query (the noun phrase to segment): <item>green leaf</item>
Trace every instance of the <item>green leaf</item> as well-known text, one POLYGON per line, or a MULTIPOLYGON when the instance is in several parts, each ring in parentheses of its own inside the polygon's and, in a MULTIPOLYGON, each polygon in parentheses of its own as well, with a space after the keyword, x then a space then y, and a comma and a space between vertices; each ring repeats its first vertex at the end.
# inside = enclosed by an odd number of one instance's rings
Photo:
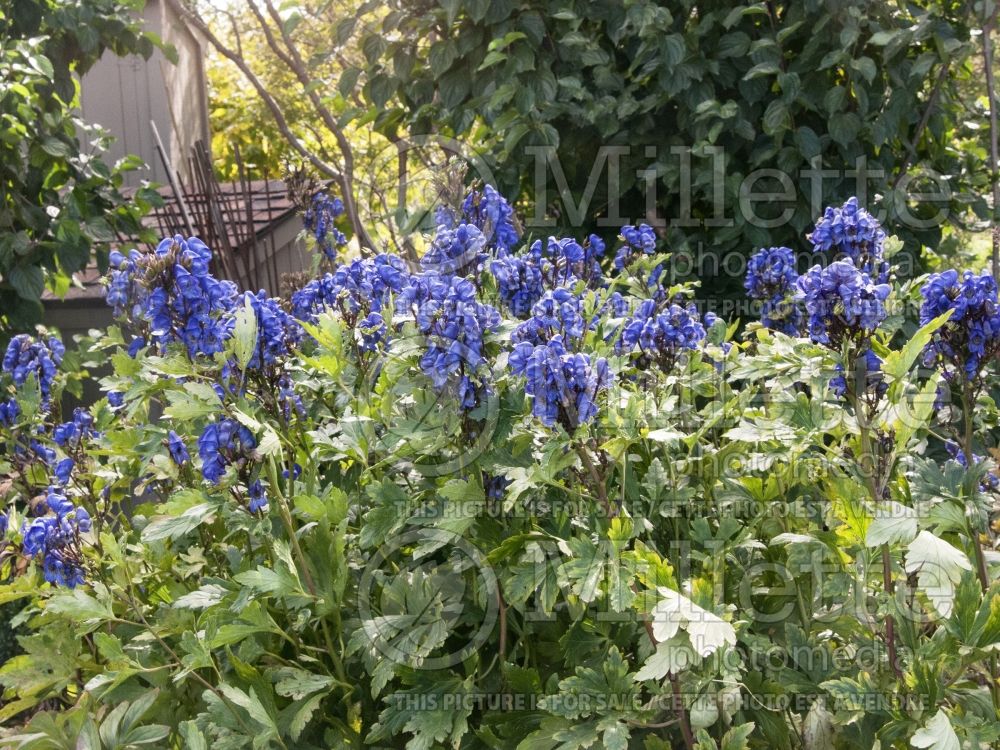
POLYGON ((935 332, 946 323, 954 311, 949 309, 947 312, 929 322, 914 333, 901 350, 891 352, 885 356, 881 369, 884 375, 890 383, 905 378, 913 364, 931 340, 935 332))
POLYGON ((916 511, 893 501, 888 501, 876 509, 874 517, 866 532, 865 541, 868 547, 878 547, 883 544, 910 543, 916 536, 918 531, 917 516, 916 511))
POLYGON ((35 301, 40 298, 44 289, 44 275, 40 267, 33 265, 17 265, 9 270, 7 278, 8 282, 22 299, 35 301))
POLYGON ((788 129, 792 126, 792 118, 788 106, 785 102, 776 99, 770 102, 763 116, 763 126, 764 132, 772 136, 777 135, 788 129))
POLYGON ((258 326, 257 317, 249 300, 245 300, 243 306, 236 312, 233 334, 233 344, 234 352, 241 369, 245 369, 252 358, 257 344, 258 326))
POLYGON ((970 571, 972 567, 965 553, 926 530, 922 530, 907 547, 904 568, 908 574, 917 574, 918 589, 926 595, 934 607, 944 618, 951 614, 955 593, 955 586, 959 582, 964 571, 970 571))
POLYGON ((939 709, 935 715, 929 719, 925 725, 914 733, 910 740, 912 746, 918 748, 925 748, 929 750, 960 750, 961 744, 958 737, 953 728, 949 718, 943 709, 939 709))
POLYGON ((857 115, 853 112, 833 114, 829 120, 829 132, 834 141, 846 147, 853 143, 856 139, 860 130, 860 122, 857 115))
POLYGON ((860 73, 867 83, 872 83, 876 75, 877 71, 875 63, 870 57, 864 56, 851 61, 851 67, 860 73))
MULTIPOLYGON (((720 747, 720 750, 746 750, 748 747, 748 740, 755 727, 754 722, 750 722, 734 726, 723 735, 720 747)), ((807 740, 806 745, 811 750, 827 750, 820 745, 810 745, 807 740)))
POLYGON ((158 517, 143 529, 141 536, 142 541, 147 543, 169 539, 173 540, 185 535, 202 524, 211 521, 214 517, 216 505, 208 503, 203 503, 187 509, 179 516, 158 517))
POLYGON ((752 80, 755 78, 768 75, 776 75, 782 71, 777 62, 770 61, 766 61, 753 66, 743 77, 744 80, 752 80))

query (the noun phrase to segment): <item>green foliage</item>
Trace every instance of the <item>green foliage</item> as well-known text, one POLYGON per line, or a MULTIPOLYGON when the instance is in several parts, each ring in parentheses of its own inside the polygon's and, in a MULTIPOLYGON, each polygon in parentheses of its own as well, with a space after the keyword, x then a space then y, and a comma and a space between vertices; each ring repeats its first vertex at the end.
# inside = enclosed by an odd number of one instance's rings
MULTIPOLYGON (((22 652, 0 668, 3 721, 27 723, 0 746, 35 748, 217 747, 304 748, 379 746, 550 749, 682 747, 679 705, 696 750, 747 750, 789 746, 799 735, 808 747, 956 748, 961 741, 998 740, 988 683, 989 655, 1000 640, 1000 588, 981 591, 972 568, 975 541, 964 522, 968 470, 924 456, 935 414, 909 406, 926 390, 905 342, 897 346, 889 330, 877 338, 894 380, 870 428, 898 438, 888 455, 890 500, 874 501, 863 489, 857 414, 829 392, 831 354, 806 341, 754 329, 726 355, 713 343, 667 371, 623 379, 598 420, 574 433, 541 427, 525 409, 522 382, 501 367, 494 374, 498 409, 491 439, 474 450, 464 427, 427 412, 422 417, 445 429, 431 445, 410 428, 414 400, 399 396, 428 391, 415 354, 402 347, 375 373, 344 336, 343 321, 326 314, 310 329, 316 340, 285 365, 308 406, 307 415, 286 420, 265 381, 220 399, 211 387, 222 361, 243 362, 254 323, 243 319, 223 356, 191 362, 184 354, 123 356, 117 328, 92 345, 83 362, 108 352, 116 370, 102 384, 126 395, 121 412, 102 401, 91 410, 103 435, 88 452, 77 498, 95 517, 87 586, 72 590, 45 587, 34 564, 0 588, 0 598, 28 597, 22 652), (270 511, 251 515, 233 471, 218 487, 200 481, 196 462, 178 466, 165 454, 166 425, 149 421, 153 410, 183 406, 171 423, 191 449, 206 423, 226 413, 276 442, 258 444, 259 475, 268 479, 270 511), (896 618, 901 674, 888 663, 882 624, 887 612, 896 618), (898 592, 888 595, 872 554, 885 545, 898 592), (484 492, 484 473, 512 480, 500 496, 484 492), (461 455, 460 470, 437 472, 434 467, 461 455), (56 698, 72 705, 58 712, 36 710, 56 698), (584 454, 597 464, 598 479, 585 472, 584 454), (299 463, 301 476, 280 477, 299 463)), ((984 397, 976 418, 995 425, 997 407, 984 397)), ((16 509, 27 500, 19 477, 6 496, 16 509)), ((614 357, 610 343, 591 331, 587 345, 614 357)), ((17 557, 0 555, 6 574, 17 557)))
POLYGON ((138 216, 155 198, 152 191, 141 190, 132 203, 125 200, 120 190, 123 171, 138 166, 132 159, 113 166, 101 161, 107 136, 80 121, 73 109, 77 101, 77 84, 73 76, 85 73, 107 49, 121 55, 136 53, 149 57, 154 41, 140 32, 131 13, 142 7, 140 0, 4 0, 0 5, 0 157, 0 198, 4 206, 0 219, 0 328, 27 329, 41 318, 40 298, 46 285, 57 293, 65 293, 72 273, 86 267, 96 247, 99 261, 106 268, 108 242, 116 238, 116 230, 133 237, 140 235, 138 216))
MULTIPOLYGON (((554 218, 555 224, 538 232, 582 235, 602 229, 596 220, 612 212, 619 196, 609 192, 602 146, 628 149, 620 158, 620 216, 647 221, 646 172, 655 179, 658 216, 666 220, 666 237, 673 251, 747 254, 760 247, 795 244, 823 207, 852 195, 882 195, 885 212, 913 253, 922 245, 937 247, 945 222, 933 219, 942 207, 952 218, 987 217, 985 153, 982 138, 983 112, 974 104, 970 75, 982 20, 980 4, 941 2, 892 3, 803 1, 781 2, 547 0, 527 3, 439 0, 425 3, 393 2, 378 25, 365 18, 354 28, 365 57, 361 82, 365 99, 379 113, 373 124, 387 135, 440 133, 466 140, 492 164, 502 193, 535 199, 534 215, 554 218), (929 170, 948 177, 951 196, 938 205, 913 196, 937 189, 923 177, 929 170), (553 148, 562 174, 546 166, 545 202, 536 193, 536 166, 546 148, 553 148), (762 221, 753 221, 740 202, 759 190, 776 194, 749 206, 762 221), (596 176, 596 191, 580 216, 575 211, 596 176), (756 170, 776 170, 792 178, 786 182, 756 170), (870 171, 861 188, 853 170, 870 171), (829 174, 808 176, 809 169, 831 170, 829 174)), ((732 294, 739 280, 717 274, 703 281, 710 292, 732 294)), ((359 72, 348 69, 342 74, 350 89, 359 72)))

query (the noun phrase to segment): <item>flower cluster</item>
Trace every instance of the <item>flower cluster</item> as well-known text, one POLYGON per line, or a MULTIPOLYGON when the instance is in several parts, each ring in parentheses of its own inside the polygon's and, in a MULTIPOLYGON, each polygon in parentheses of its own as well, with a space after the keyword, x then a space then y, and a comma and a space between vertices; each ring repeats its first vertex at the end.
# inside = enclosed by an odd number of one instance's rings
POLYGON ((760 250, 749 259, 744 286, 750 298, 762 302, 762 322, 767 327, 791 335, 799 335, 801 327, 801 309, 791 298, 798 277, 794 252, 787 247, 773 247, 760 250))
POLYGON ((885 303, 891 288, 886 284, 875 284, 868 274, 857 269, 851 259, 844 259, 823 267, 816 265, 797 280, 797 299, 803 300, 808 316, 808 334, 813 341, 839 351, 843 343, 849 340, 863 344, 887 316, 885 303))
MULTIPOLYGON (((2 361, 2 371, 10 374, 16 385, 23 385, 32 374, 36 378, 43 402, 47 405, 51 396, 51 389, 59 365, 65 353, 65 347, 57 337, 50 337, 46 340, 37 340, 26 334, 20 334, 13 337, 9 343, 2 361)), ((10 409, 6 409, 5 419, 10 417, 10 409)))
POLYGON ((527 342, 518 343, 509 357, 513 374, 526 376, 525 393, 532 397, 532 413, 545 424, 550 427, 558 423, 571 432, 579 426, 592 420, 597 414, 597 399, 599 392, 610 387, 612 378, 607 362, 603 357, 593 361, 588 354, 567 352, 561 337, 557 336, 543 344, 533 345, 527 342))
POLYGON ((920 324, 924 325, 950 310, 952 315, 937 332, 925 351, 924 361, 927 366, 939 366, 950 380, 960 373, 970 381, 978 377, 984 363, 1000 352, 1000 309, 996 282, 989 273, 978 275, 966 270, 960 277, 957 271, 950 270, 931 275, 921 290, 923 301, 920 311, 920 324))
POLYGON ((449 274, 465 275, 479 272, 488 256, 486 252, 486 239, 481 230, 474 225, 464 223, 452 228, 442 225, 438 226, 429 250, 419 261, 423 270, 449 274))
POLYGON ((68 451, 78 447, 86 439, 96 437, 100 434, 93 427, 93 416, 85 409, 80 406, 73 410, 73 420, 57 425, 53 431, 53 439, 56 444, 68 451))
POLYGON ((528 342, 533 345, 544 343, 559 335, 565 344, 584 336, 586 326, 583 314, 581 299, 571 289, 558 288, 547 292, 543 296, 532 308, 532 317, 518 325, 510 337, 514 343, 528 342))
POLYGON ((468 194, 462 204, 462 216, 465 223, 473 225, 481 231, 490 247, 498 251, 508 251, 521 239, 514 222, 514 209, 508 202, 492 185, 486 184, 481 191, 473 190, 468 194))
POLYGON ((603 284, 603 273, 599 262, 606 249, 605 243, 596 235, 590 235, 583 245, 573 238, 561 238, 551 237, 543 244, 540 240, 536 240, 529 249, 528 256, 539 268, 543 277, 550 286, 564 285, 570 286, 580 279, 595 287, 603 284))
POLYGON ((117 315, 133 322, 142 321, 149 329, 148 341, 162 353, 171 342, 182 342, 191 356, 216 353, 222 350, 231 327, 231 317, 227 315, 232 309, 237 296, 236 287, 232 282, 217 279, 209 272, 212 254, 208 247, 196 237, 185 239, 178 235, 171 239, 164 239, 152 254, 133 251, 126 257, 116 250, 111 253, 111 269, 106 299, 117 315))
POLYGON ((335 261, 339 248, 347 244, 347 238, 335 225, 336 220, 345 213, 345 208, 341 199, 321 191, 314 195, 304 214, 303 221, 305 228, 312 233, 318 247, 330 261, 335 261))
POLYGON ((400 292, 409 280, 409 273, 403 260, 394 255, 381 254, 373 258, 357 259, 340 265, 332 272, 311 281, 291 296, 291 304, 294 315, 300 320, 314 322, 318 314, 326 309, 337 310, 350 326, 369 312, 380 312, 387 299, 389 292, 400 292))
POLYGON ((244 425, 232 418, 225 418, 206 426, 198 440, 198 450, 202 463, 202 471, 204 478, 215 484, 219 483, 228 465, 235 464, 242 469, 252 458, 257 442, 252 432, 244 425))
POLYGON ((515 317, 523 318, 530 313, 533 306, 540 299, 544 292, 543 276, 539 266, 529 258, 512 255, 502 249, 490 264, 490 270, 496 279, 501 299, 505 305, 515 317))
POLYGON ((413 315, 420 332, 427 338, 427 348, 420 361, 421 370, 430 377, 436 388, 442 389, 454 375, 458 377, 457 391, 459 404, 465 409, 475 408, 479 401, 478 394, 483 384, 480 376, 485 360, 483 353, 485 333, 496 329, 500 323, 500 315, 496 309, 477 300, 475 286, 469 280, 430 272, 412 276, 410 283, 396 298, 396 313, 413 315))
POLYGON ((626 322, 617 345, 619 351, 638 354, 637 365, 642 369, 654 363, 666 372, 670 370, 680 354, 685 350, 696 350, 703 344, 707 334, 694 303, 684 306, 672 302, 662 310, 654 300, 646 300, 641 303, 633 316, 626 322))
POLYGON ((74 588, 84 582, 84 571, 80 546, 80 534, 90 531, 91 519, 86 509, 74 505, 59 488, 49 487, 45 502, 52 513, 25 523, 22 529, 22 550, 27 557, 41 558, 45 580, 52 584, 74 588))
POLYGON ((276 299, 271 298, 262 290, 255 295, 249 292, 244 295, 244 304, 250 307, 256 316, 257 326, 256 340, 253 352, 247 366, 250 370, 262 370, 273 366, 290 353, 303 338, 304 331, 296 320, 286 312, 276 299))
MULTIPOLYGON (((965 468, 969 468, 969 464, 965 453, 958 444, 958 443, 952 440, 946 440, 945 446, 950 458, 965 468)), ((980 486, 982 490, 995 490, 1000 488, 1000 476, 992 472, 987 472, 981 481, 980 486)), ((985 461, 984 456, 973 454, 973 465, 977 466, 985 461)))
MULTIPOLYGON (((855 393, 866 393, 878 399, 884 395, 888 388, 881 371, 882 360, 873 350, 869 349, 855 359, 852 375, 855 393)), ((837 375, 830 380, 831 391, 838 396, 844 396, 848 391, 848 381, 842 365, 838 364, 836 368, 837 375)))
POLYGON ((9 427, 13 425, 19 416, 21 411, 18 401, 12 397, 0 403, 0 426, 4 426, 9 427))
POLYGON ((889 281, 889 265, 884 256, 884 244, 886 235, 878 221, 867 211, 860 206, 856 197, 852 197, 841 207, 828 207, 808 238, 812 243, 816 252, 828 252, 837 256, 842 255, 852 260, 856 267, 874 279, 878 285, 889 281))
POLYGON ((621 228, 620 237, 625 244, 617 251, 614 261, 614 267, 619 270, 624 269, 634 261, 638 254, 652 255, 656 250, 657 238, 654 230, 649 224, 641 224, 637 226, 627 225, 621 228))

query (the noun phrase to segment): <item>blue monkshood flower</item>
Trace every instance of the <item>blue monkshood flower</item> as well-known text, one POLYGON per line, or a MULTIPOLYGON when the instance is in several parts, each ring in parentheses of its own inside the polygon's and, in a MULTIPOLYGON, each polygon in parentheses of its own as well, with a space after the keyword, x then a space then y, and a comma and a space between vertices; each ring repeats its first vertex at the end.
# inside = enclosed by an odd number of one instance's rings
POLYGON ((79 447, 84 440, 99 436, 99 432, 93 429, 93 417, 85 408, 77 407, 74 411, 73 420, 56 426, 53 431, 53 439, 55 443, 68 451, 79 447))
POLYGON ((72 472, 75 467, 75 463, 73 459, 68 457, 59 461, 54 468, 54 475, 61 485, 65 485, 69 483, 72 472))
POLYGON ((131 342, 127 351, 129 357, 134 358, 138 355, 139 351, 146 346, 146 340, 141 337, 134 337, 131 342))
POLYGON ((107 395, 108 403, 109 407, 113 410, 117 410, 124 406, 124 393, 117 391, 109 391, 107 395))
MULTIPOLYGON (((945 443, 946 449, 952 459, 965 468, 969 468, 969 464, 964 451, 960 447, 957 442, 948 439, 945 443)), ((1000 488, 1000 477, 989 471, 982 479, 980 483, 981 490, 995 490, 1000 488)), ((973 454, 973 465, 979 466, 985 459, 982 455, 973 454)))
POLYGON ((376 351, 381 343, 386 340, 387 328, 384 320, 381 314, 377 312, 372 312, 357 323, 357 330, 361 339, 361 351, 376 351))
POLYGON ((486 497, 491 500, 498 501, 503 500, 507 487, 513 482, 505 475, 496 475, 484 473, 483 478, 486 497))
POLYGON ((398 293, 407 285, 410 274, 404 261, 395 255, 381 254, 373 258, 357 259, 337 266, 333 272, 311 281, 291 296, 292 312, 298 319, 314 323, 318 314, 327 309, 338 312, 352 327, 356 321, 370 312, 380 312, 387 301, 390 293, 398 293))
POLYGON ((750 299, 762 302, 762 322, 767 327, 791 335, 799 335, 801 324, 801 309, 792 299, 798 277, 794 252, 787 247, 773 247, 760 250, 749 259, 744 286, 750 299))
POLYGON ((133 324, 142 324, 148 328, 148 343, 162 353, 170 343, 179 342, 184 344, 190 356, 201 354, 210 355, 223 350, 232 320, 227 314, 232 308, 236 299, 236 287, 231 281, 219 281, 209 272, 212 254, 208 247, 197 238, 184 239, 180 235, 163 240, 152 253, 131 252, 128 257, 117 251, 112 251, 106 300, 114 309, 115 316, 133 324))
POLYGON ((190 461, 190 455, 182 438, 173 430, 169 430, 167 438, 167 446, 171 457, 175 464, 181 466, 190 461))
POLYGON ((452 208, 448 206, 436 206, 434 213, 434 221, 435 227, 442 227, 450 229, 454 228, 458 222, 456 211, 452 208))
POLYGON ((291 472, 287 468, 282 471, 282 476, 287 479, 290 475, 293 480, 298 479, 302 471, 302 467, 298 463, 294 463, 291 472))
POLYGON ((259 479, 251 483, 248 489, 250 500, 248 506, 248 510, 252 513, 266 512, 268 508, 268 498, 264 487, 259 479))
MULTIPOLYGON (((521 239, 514 223, 514 210, 508 202, 493 186, 486 184, 481 191, 473 190, 466 197, 462 204, 462 218, 465 223, 473 225, 482 232, 491 248, 498 251, 508 251, 521 239)), ((449 229, 454 224, 448 224, 449 229)))
MULTIPOLYGON (((870 349, 855 361, 853 379, 857 393, 865 392, 874 393, 879 399, 888 389, 881 371, 882 365, 882 359, 870 349)), ((838 364, 836 368, 838 375, 830 380, 830 386, 833 393, 839 396, 844 396, 848 391, 848 383, 843 366, 838 364)))
MULTIPOLYGON (((644 300, 624 326, 616 348, 621 352, 637 355, 637 364, 643 369, 651 364, 656 364, 665 371, 670 370, 680 354, 686 350, 690 351, 699 349, 707 337, 706 326, 702 321, 694 304, 684 306, 674 303, 661 310, 656 300, 644 300)), ((709 320, 709 328, 715 319, 714 314, 709 320)))
POLYGON ((513 374, 526 376, 525 392, 532 398, 532 413, 548 427, 558 423, 571 432, 581 425, 590 421, 598 414, 597 399, 600 392, 610 387, 612 379, 606 359, 592 360, 588 354, 568 352, 558 336, 546 343, 534 346, 527 342, 516 344, 509 360, 513 374))
POLYGON ((52 449, 36 440, 32 439, 29 444, 30 452, 44 463, 50 465, 56 460, 56 452, 52 449))
POLYGON ((248 428, 233 418, 225 418, 206 426, 198 441, 198 451, 203 463, 202 471, 205 479, 217 485, 230 464, 244 465, 247 461, 253 458, 253 452, 257 445, 254 435, 248 428))
POLYGON ((0 402, 0 425, 10 427, 14 424, 21 412, 19 404, 15 398, 10 398, 4 402, 0 402))
POLYGON ((890 266, 884 257, 884 244, 886 235, 878 221, 859 204, 856 197, 852 197, 841 207, 828 207, 808 238, 812 242, 815 252, 825 252, 850 258, 858 269, 867 274, 878 284, 888 283, 890 266))
POLYGON ((491 306, 478 302, 474 284, 466 279, 429 272, 412 276, 409 284, 395 298, 397 314, 412 316, 420 332, 426 337, 428 347, 420 359, 420 368, 431 380, 438 392, 450 383, 457 383, 458 400, 463 409, 473 409, 477 404, 485 383, 482 379, 486 362, 483 351, 485 334, 498 328, 501 320, 499 312, 491 306))
POLYGON ((54 585, 72 588, 84 582, 84 572, 79 545, 79 535, 91 530, 91 519, 86 510, 74 506, 59 489, 50 486, 46 498, 47 504, 53 514, 33 519, 30 524, 26 521, 22 528, 22 550, 27 557, 41 557, 44 579, 54 585))
POLYGON ((6 536, 9 524, 8 517, 5 513, 0 512, 0 539, 6 536))
POLYGON ((532 308, 532 316, 517 326, 511 335, 511 339, 514 343, 527 342, 533 345, 544 343, 556 336, 560 336, 563 342, 568 345, 571 340, 582 339, 587 327, 583 315, 582 300, 571 289, 558 288, 547 292, 543 296, 532 308))
POLYGON ((979 377, 983 364, 1000 352, 1000 309, 996 282, 989 273, 978 275, 966 270, 960 277, 957 271, 951 270, 931 275, 921 290, 923 300, 920 311, 920 322, 923 326, 951 309, 952 314, 925 349, 924 365, 940 368, 949 380, 960 375, 971 381, 979 377))
POLYGON ((627 225, 621 228, 620 237, 624 244, 617 252, 614 261, 614 267, 620 271, 632 263, 639 254, 652 255, 656 249, 657 239, 655 230, 647 224, 641 224, 637 226, 627 225))
POLYGON ((57 517, 61 519, 74 511, 75 507, 60 488, 49 486, 46 498, 46 503, 49 509, 56 514, 57 517))
POLYGON ((306 229, 312 234, 318 247, 331 262, 336 260, 339 248, 347 244, 347 238, 335 225, 336 220, 345 213, 345 206, 340 198, 328 195, 324 192, 318 192, 313 197, 303 216, 303 223, 306 229))
POLYGON ((301 417, 305 417, 306 412, 302 398, 294 391, 294 383, 290 376, 286 373, 281 375, 278 381, 278 400, 282 410, 282 414, 286 422, 290 422, 294 413, 301 417))
POLYGON ((531 309, 544 293, 543 275, 539 265, 529 258, 514 256, 501 249, 488 268, 496 279, 501 300, 515 317, 524 318, 530 313, 531 309))
POLYGON ((263 370, 280 364, 283 359, 293 352, 304 336, 304 331, 298 322, 284 310, 277 300, 269 297, 265 291, 261 290, 255 295, 247 291, 243 296, 243 305, 251 307, 256 317, 257 325, 254 349, 247 365, 248 370, 263 370))
POLYGON ((20 334, 13 337, 9 343, 2 361, 2 371, 10 374, 16 386, 22 385, 33 375, 38 383, 43 403, 47 405, 51 395, 51 388, 59 365, 65 353, 65 347, 57 337, 50 337, 45 340, 37 340, 26 334, 20 334))
POLYGON ((422 270, 462 276, 479 272, 488 256, 486 252, 486 239, 481 230, 473 224, 460 224, 453 229, 439 226, 428 251, 420 260, 422 270))
POLYGON ((850 259, 835 262, 824 268, 817 264, 797 280, 796 298, 803 301, 808 317, 808 334, 814 342, 826 345, 838 351, 846 340, 864 343, 887 316, 885 303, 891 288, 886 284, 875 284, 867 273, 858 270, 850 259))
POLYGON ((582 245, 573 238, 563 238, 549 237, 545 244, 537 239, 530 247, 526 258, 537 265, 547 286, 551 287, 564 286, 571 286, 580 280, 597 287, 603 283, 603 275, 599 261, 606 249, 605 243, 596 235, 591 235, 582 245))

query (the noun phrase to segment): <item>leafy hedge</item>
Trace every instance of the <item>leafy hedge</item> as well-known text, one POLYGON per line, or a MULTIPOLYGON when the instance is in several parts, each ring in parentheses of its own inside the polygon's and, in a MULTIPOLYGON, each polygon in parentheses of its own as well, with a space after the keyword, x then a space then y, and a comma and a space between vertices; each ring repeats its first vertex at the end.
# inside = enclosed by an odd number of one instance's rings
MULTIPOLYGON (((857 0, 613 2, 601 0, 540 0, 536 2, 434 0, 390 3, 379 26, 362 15, 342 21, 337 38, 357 36, 364 52, 363 93, 379 114, 374 124, 386 133, 442 133, 470 142, 485 156, 503 190, 524 197, 535 213, 555 222, 557 233, 601 232, 599 220, 613 214, 649 221, 647 194, 651 183, 668 244, 675 252, 746 253, 761 247, 793 244, 808 228, 821 204, 839 202, 862 190, 884 196, 883 210, 909 247, 937 247, 945 223, 934 218, 942 207, 954 218, 989 217, 987 156, 981 132, 983 113, 965 104, 975 83, 970 60, 978 54, 978 31, 991 11, 979 4, 930 1, 894 3, 857 0), (534 193, 539 149, 553 148, 562 173, 546 168, 544 200, 534 193), (946 178, 951 195, 935 203, 914 200, 913 193, 941 192, 941 187, 918 178, 927 168, 946 178), (620 195, 608 194, 608 169, 600 148, 624 149, 619 162, 620 195), (759 222, 740 209, 743 189, 791 195, 752 203, 759 222), (583 199, 597 168, 594 197, 577 216, 575 204, 583 199), (870 173, 859 188, 859 164, 870 173)), ((703 279, 712 293, 737 296, 738 288, 728 276, 703 279)), ((348 67, 341 79, 341 94, 348 95, 362 70, 348 67)))
MULTIPOLYGON (((342 259, 285 301, 240 291, 211 277, 209 249, 195 239, 169 238, 152 254, 113 255, 108 297, 123 323, 86 343, 76 357, 45 337, 16 337, 3 359, 4 528, 0 601, 23 601, 28 625, 20 654, 1 667, 2 721, 28 724, 0 745, 23 748, 206 747, 607 748, 952 748, 1000 742, 996 648, 1000 640, 1000 593, 993 527, 997 480, 987 453, 996 437, 995 370, 1000 334, 996 284, 989 276, 942 274, 901 288, 891 282, 891 242, 856 203, 835 209, 821 220, 811 240, 838 257, 800 274, 784 249, 758 255, 745 286, 790 335, 755 323, 744 334, 687 304, 693 288, 668 283, 670 262, 647 227, 625 227, 616 246, 564 238, 522 247, 506 200, 486 188, 441 211, 420 269, 391 257, 342 259), (105 356, 114 368, 93 408, 60 414, 60 391, 105 356)), ((335 251, 338 204, 321 195, 310 220, 324 251, 335 251)))

